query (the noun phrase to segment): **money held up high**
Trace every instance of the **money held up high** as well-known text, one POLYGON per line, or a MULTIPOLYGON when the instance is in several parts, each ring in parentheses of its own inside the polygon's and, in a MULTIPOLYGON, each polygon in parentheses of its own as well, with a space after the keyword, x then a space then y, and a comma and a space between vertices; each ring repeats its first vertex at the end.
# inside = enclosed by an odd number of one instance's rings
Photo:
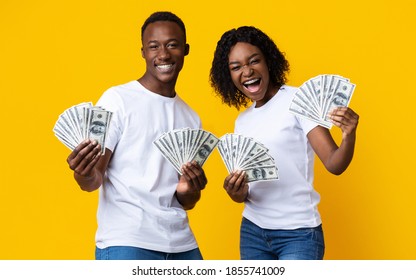
POLYGON ((355 84, 353 84, 346 78, 339 75, 323 74, 310 79, 301 85, 295 95, 290 106, 289 111, 299 116, 313 121, 324 127, 329 129, 333 126, 327 115, 336 107, 344 107, 348 106, 355 88, 355 84))

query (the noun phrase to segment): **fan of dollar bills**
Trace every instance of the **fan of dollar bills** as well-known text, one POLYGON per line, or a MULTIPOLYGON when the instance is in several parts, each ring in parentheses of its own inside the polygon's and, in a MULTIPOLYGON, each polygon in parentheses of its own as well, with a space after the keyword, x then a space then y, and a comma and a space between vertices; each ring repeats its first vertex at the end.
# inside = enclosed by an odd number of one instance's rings
POLYGON ((216 136, 209 132, 202 129, 197 129, 183 128, 181 129, 177 129, 164 133, 152 142, 159 149, 162 154, 174 167, 178 173, 182 175, 181 169, 182 165, 195 160, 201 167, 215 148, 219 140, 216 136))
POLYGON ((59 117, 53 129, 56 137, 66 146, 73 151, 83 140, 87 139, 96 140, 101 146, 101 151, 104 155, 105 148, 106 133, 108 129, 112 115, 112 112, 106 110, 98 106, 93 106, 91 102, 83 102, 64 111, 59 117))
POLYGON ((332 123, 327 115, 335 108, 338 107, 348 106, 355 88, 355 84, 350 83, 349 79, 343 77, 338 75, 325 74, 323 75, 319 75, 310 79, 301 85, 295 94, 289 109, 289 111, 300 116, 316 122, 320 125, 328 128, 332 128, 332 123))
POLYGON ((268 153, 268 149, 262 144, 256 141, 252 138, 237 134, 226 134, 221 137, 217 147, 229 173, 235 170, 242 170, 246 171, 248 178, 248 182, 263 180, 267 180, 278 179, 277 167, 273 158, 268 153))

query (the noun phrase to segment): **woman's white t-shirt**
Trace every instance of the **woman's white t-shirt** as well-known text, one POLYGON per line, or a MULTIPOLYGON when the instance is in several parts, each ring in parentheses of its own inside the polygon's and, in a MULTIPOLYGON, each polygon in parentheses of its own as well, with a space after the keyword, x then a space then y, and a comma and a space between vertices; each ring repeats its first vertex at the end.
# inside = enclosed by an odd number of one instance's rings
POLYGON ((306 136, 317 124, 313 122, 299 117, 289 112, 289 107, 297 88, 283 85, 274 97, 261 107, 255 109, 255 103, 239 115, 235 123, 235 133, 251 137, 263 144, 269 149, 269 153, 275 160, 278 170, 279 180, 261 181, 249 183, 249 195, 243 212, 243 216, 259 226, 268 229, 293 229, 305 227, 315 227, 321 224, 321 218, 317 207, 320 200, 319 194, 313 188, 314 166, 314 152, 306 136))

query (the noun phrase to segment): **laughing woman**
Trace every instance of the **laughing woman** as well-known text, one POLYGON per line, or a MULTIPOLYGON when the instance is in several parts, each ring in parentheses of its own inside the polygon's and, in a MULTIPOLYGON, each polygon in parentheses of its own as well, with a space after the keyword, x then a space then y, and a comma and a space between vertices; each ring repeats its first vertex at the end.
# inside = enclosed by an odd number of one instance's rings
POLYGON ((245 204, 240 232, 240 249, 241 259, 290 259, 323 259, 325 248, 321 217, 317 208, 321 197, 313 187, 314 167, 314 155, 316 154, 329 172, 338 175, 346 170, 353 157, 359 116, 349 107, 339 107, 330 112, 330 118, 333 124, 342 130, 342 141, 338 147, 328 129, 318 125, 314 122, 303 119, 289 112, 289 107, 297 88, 286 85, 289 63, 270 37, 255 27, 243 26, 225 32, 217 44, 210 74, 211 85, 224 103, 237 108, 247 107, 238 117, 235 122, 235 133, 254 138, 266 146, 279 169, 279 180, 258 181, 247 184, 245 171, 237 170, 228 175, 224 181, 224 188, 233 201, 245 204))

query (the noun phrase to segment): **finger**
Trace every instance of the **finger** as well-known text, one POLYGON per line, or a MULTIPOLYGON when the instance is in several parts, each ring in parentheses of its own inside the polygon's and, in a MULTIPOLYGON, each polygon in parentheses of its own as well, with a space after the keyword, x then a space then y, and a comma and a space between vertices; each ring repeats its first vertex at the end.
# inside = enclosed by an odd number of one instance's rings
POLYGON ((238 177, 235 183, 235 186, 239 186, 239 190, 240 188, 244 188, 246 184, 248 188, 248 186, 246 181, 247 181, 247 176, 245 171, 242 171, 238 177))
POLYGON ((204 189, 208 182, 208 180, 203 169, 202 168, 196 161, 193 161, 192 165, 198 170, 198 177, 197 177, 200 183, 201 189, 204 189))
POLYGON ((358 122, 359 117, 358 116, 355 112, 350 109, 346 107, 342 108, 339 108, 334 114, 330 116, 331 121, 336 125, 341 127, 342 126, 356 126, 358 122))
POLYGON ((191 187, 201 190, 204 189, 206 184, 207 184, 207 180, 205 174, 203 170, 196 162, 191 162, 193 163, 188 163, 182 166, 182 172, 186 180, 190 183, 191 187))
POLYGON ((83 176, 87 176, 87 175, 91 174, 91 172, 95 166, 98 162, 101 157, 101 152, 99 152, 86 166, 85 168, 80 171, 82 173, 78 173, 77 170, 74 171, 83 176))
POLYGON ((93 141, 87 146, 80 150, 72 161, 69 161, 69 165, 71 169, 80 174, 83 173, 83 169, 85 169, 91 161, 95 159, 101 151, 101 146, 95 141, 93 141))
POLYGON ((188 166, 197 177, 198 180, 202 187, 206 185, 208 181, 205 175, 205 173, 201 166, 195 161, 192 161, 192 162, 188 164, 188 166))
POLYGON ((91 140, 87 139, 79 144, 71 153, 68 157, 67 160, 68 163, 74 159, 82 149, 83 149, 91 143, 91 140))
POLYGON ((232 192, 236 192, 240 187, 238 184, 239 181, 241 185, 241 181, 240 177, 243 177, 243 180, 245 176, 245 172, 241 170, 238 170, 230 174, 231 175, 226 185, 224 185, 225 188, 228 193, 232 192), (242 175, 243 173, 244 175, 242 175))
POLYGON ((100 145, 97 145, 94 149, 89 152, 79 163, 73 171, 84 176, 88 175, 91 170, 95 165, 98 161, 101 155, 101 150, 100 145))
POLYGON ((332 118, 333 117, 339 116, 344 114, 347 108, 348 107, 337 107, 333 109, 328 115, 328 117, 332 118))
POLYGON ((234 173, 230 173, 224 180, 223 187, 228 193, 229 186, 232 184, 229 183, 231 179, 234 175, 234 173))
POLYGON ((347 107, 337 107, 328 114, 328 117, 340 117, 342 116, 349 119, 357 119, 357 121, 359 117, 351 108, 347 107))
POLYGON ((351 109, 349 107, 348 110, 346 112, 346 116, 351 120, 358 123, 359 117, 360 116, 351 109))

